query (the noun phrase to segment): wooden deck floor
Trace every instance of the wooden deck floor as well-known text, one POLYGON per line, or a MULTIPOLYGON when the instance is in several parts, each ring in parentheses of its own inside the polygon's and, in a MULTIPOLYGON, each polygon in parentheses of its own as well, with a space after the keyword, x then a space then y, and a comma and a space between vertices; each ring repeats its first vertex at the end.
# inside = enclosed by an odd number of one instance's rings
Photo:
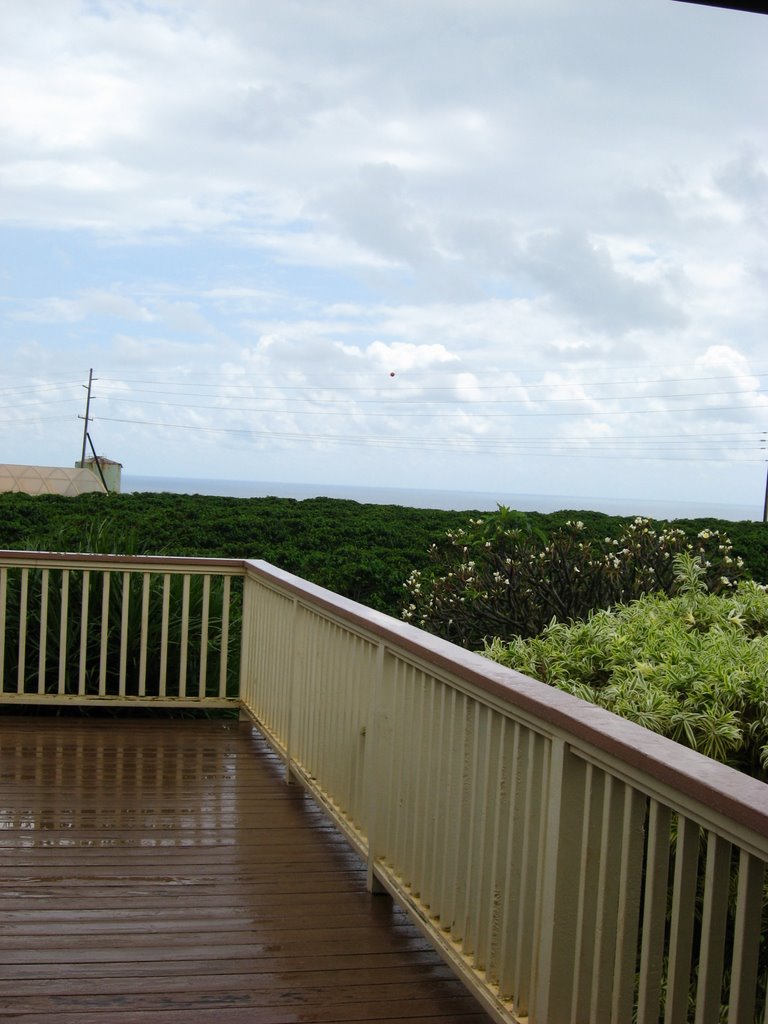
POLYGON ((279 764, 252 727, 235 722, 0 717, 0 1019, 65 1024, 118 1024, 210 1021, 223 1024, 397 1020, 411 1024, 484 1024, 490 1020, 388 898, 367 895, 363 866, 299 788, 284 785, 279 764))

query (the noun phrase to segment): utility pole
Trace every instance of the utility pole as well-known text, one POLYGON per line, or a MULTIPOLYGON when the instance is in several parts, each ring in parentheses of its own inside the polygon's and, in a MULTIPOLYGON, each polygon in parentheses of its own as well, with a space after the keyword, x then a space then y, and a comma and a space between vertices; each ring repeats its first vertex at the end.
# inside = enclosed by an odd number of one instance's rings
POLYGON ((85 417, 79 416, 78 418, 84 419, 84 429, 82 447, 82 451, 80 463, 81 468, 84 468, 86 452, 86 447, 88 439, 88 429, 92 386, 94 380, 92 367, 89 371, 89 378, 87 386, 83 386, 87 388, 87 395, 85 417))

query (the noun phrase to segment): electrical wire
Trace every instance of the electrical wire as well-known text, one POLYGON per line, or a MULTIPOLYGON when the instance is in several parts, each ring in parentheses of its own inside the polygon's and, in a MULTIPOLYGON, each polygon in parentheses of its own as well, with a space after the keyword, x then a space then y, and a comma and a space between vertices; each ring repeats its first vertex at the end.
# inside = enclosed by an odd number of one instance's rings
POLYGON ((0 397, 11 395, 23 394, 31 392, 42 392, 50 390, 59 390, 63 388, 75 386, 84 387, 81 381, 69 381, 58 383, 51 382, 35 385, 26 385, 12 388, 6 387, 0 388, 0 397))
MULTIPOLYGON (((100 377, 94 379, 104 383, 157 385, 162 384, 168 387, 193 387, 241 389, 245 388, 272 389, 282 391, 313 391, 322 390, 347 391, 374 390, 385 385, 368 386, 357 384, 352 385, 326 384, 260 384, 256 383, 238 384, 227 379, 218 384, 207 381, 175 381, 100 377)), ((640 379, 625 379, 614 381, 595 381, 577 382, 583 386, 598 387, 628 384, 633 385, 664 383, 683 383, 720 380, 728 381, 745 380, 768 376, 768 371, 755 371, 748 374, 734 374, 681 377, 659 377, 640 379)), ((565 381, 561 383, 549 383, 527 384, 522 383, 485 385, 480 383, 471 385, 476 389, 493 391, 507 389, 560 388, 572 386, 572 382, 565 381)), ((436 387, 398 383, 398 387, 422 391, 448 391, 455 389, 455 384, 436 387)), ((471 370, 443 371, 457 377, 471 370)), ((549 370, 545 372, 573 373, 569 370, 549 370)), ((412 371, 400 371, 401 376, 409 376, 412 371)), ((429 375, 434 377, 436 372, 430 368, 429 375)), ((413 371, 418 374, 424 371, 413 371)))
MULTIPOLYGON (((426 387, 401 381, 373 386, 271 384, 134 379, 94 376, 93 383, 121 386, 125 391, 106 387, 104 394, 90 393, 99 408, 126 404, 136 408, 153 407, 197 413, 281 415, 306 421, 307 416, 343 417, 359 428, 360 422, 398 418, 439 420, 455 432, 462 421, 549 419, 584 419, 749 411, 768 407, 768 391, 757 388, 732 390, 723 386, 730 382, 768 378, 768 371, 743 374, 523 384, 472 384, 466 388, 482 397, 461 398, 461 384, 426 387), (680 387, 696 382, 717 382, 723 390, 641 394, 633 393, 557 396, 563 389, 632 388, 660 385, 680 387), (755 400, 732 404, 677 406, 678 400, 715 399, 732 395, 755 400), (197 404, 177 399, 216 398, 217 404, 197 404), (144 395, 164 396, 164 401, 147 400, 144 395), (569 405, 568 409, 552 409, 552 405, 569 405), (651 408, 634 407, 651 402, 651 408), (501 397, 519 393, 523 397, 501 397), (621 402, 620 408, 606 407, 621 402)), ((250 428, 164 422, 138 418, 92 415, 89 419, 176 431, 195 431, 306 444, 349 444, 392 449, 552 456, 603 459, 652 459, 656 461, 765 461, 748 455, 766 450, 766 432, 755 430, 633 434, 627 437, 494 437, 468 433, 427 437, 250 428)), ((22 415, 0 419, 2 425, 67 419, 34 415, 32 409, 81 401, 82 395, 20 402, 13 409, 22 415)), ((0 396, 29 398, 86 386, 79 380, 0 388, 0 396)))
MULTIPOLYGON (((169 423, 107 417, 97 417, 102 420, 168 429, 178 429, 217 434, 225 434, 309 443, 327 443, 385 448, 408 449, 418 448, 423 450, 456 452, 463 450, 473 453, 522 453, 520 446, 525 444, 525 440, 462 438, 413 438, 379 437, 314 433, 310 434, 291 431, 259 430, 247 428, 234 428, 169 423)), ((678 458, 634 453, 632 458, 659 461, 690 461, 690 456, 687 452, 683 458, 678 458)), ((576 458, 625 459, 625 456, 615 456, 580 454, 571 450, 567 452, 568 458, 576 458)), ((721 462, 737 461, 721 455, 700 458, 696 461, 721 462)), ((535 454, 548 455, 559 455, 567 453, 550 452, 537 448, 535 454)), ((760 462, 764 459, 739 459, 740 462, 760 462)))
MULTIPOLYGON (((532 400, 527 398, 498 400, 472 399, 459 398, 455 395, 450 398, 439 399, 431 398, 419 404, 428 406, 441 404, 458 405, 477 405, 485 408, 489 406, 531 404, 576 403, 608 401, 675 400, 679 399, 717 397, 723 395, 768 396, 768 390, 740 391, 689 392, 667 395, 660 394, 593 396, 553 398, 539 398, 532 400)), ((318 396, 311 399, 300 398, 292 400, 310 403, 310 409, 316 409, 321 406, 341 404, 349 407, 349 400, 328 398, 318 396)), ((372 399, 354 399, 354 405, 378 405, 388 403, 395 404, 399 398, 397 394, 388 398, 372 399)), ((111 395, 107 399, 112 402, 137 404, 135 399, 111 395)), ((185 407, 179 403, 158 402, 142 400, 141 404, 185 407)), ((181 396, 180 393, 170 393, 170 397, 210 397, 209 395, 193 394, 181 396)), ((225 406, 195 405, 196 408, 213 409, 221 409, 225 406)), ((248 409, 226 406, 233 411, 249 411, 248 409)), ((144 392, 140 391, 136 394, 163 394, 163 392, 144 392)), ((266 396, 254 397, 252 401, 264 401, 266 396)), ((282 398, 281 389, 276 389, 278 396, 282 398)))

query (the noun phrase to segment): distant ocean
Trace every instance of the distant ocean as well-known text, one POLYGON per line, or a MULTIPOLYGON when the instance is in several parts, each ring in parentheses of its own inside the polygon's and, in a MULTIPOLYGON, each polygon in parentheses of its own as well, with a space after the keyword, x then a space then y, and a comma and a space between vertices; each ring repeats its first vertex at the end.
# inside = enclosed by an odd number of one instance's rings
POLYGON ((597 511, 615 515, 642 515, 658 519, 713 518, 733 521, 762 519, 762 507, 688 501, 653 501, 636 498, 619 499, 593 496, 542 495, 505 492, 481 492, 332 485, 232 480, 222 480, 124 475, 122 479, 122 492, 163 492, 241 497, 282 497, 300 500, 317 497, 348 499, 362 503, 434 509, 492 511, 500 504, 521 511, 551 512, 560 510, 597 511))

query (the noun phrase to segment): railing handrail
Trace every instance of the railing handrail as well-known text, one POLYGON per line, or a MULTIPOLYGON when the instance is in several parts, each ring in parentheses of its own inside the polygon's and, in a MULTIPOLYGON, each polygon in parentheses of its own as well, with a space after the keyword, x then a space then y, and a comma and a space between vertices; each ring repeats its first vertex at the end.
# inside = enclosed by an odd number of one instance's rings
POLYGON ((607 756, 614 767, 618 761, 658 782, 665 790, 672 789, 763 837, 768 837, 768 785, 735 769, 606 710, 426 632, 410 624, 364 606, 261 560, 246 560, 247 572, 319 607, 362 630, 411 653, 421 661, 455 675, 495 700, 506 702, 579 745, 584 744, 607 756))
POLYGON ((56 567, 65 568, 96 567, 143 571, 155 566, 169 572, 190 570, 243 576, 246 564, 244 559, 208 557, 157 555, 130 555, 1 549, 0 554, 0 567, 10 567, 22 565, 34 568, 56 567))

